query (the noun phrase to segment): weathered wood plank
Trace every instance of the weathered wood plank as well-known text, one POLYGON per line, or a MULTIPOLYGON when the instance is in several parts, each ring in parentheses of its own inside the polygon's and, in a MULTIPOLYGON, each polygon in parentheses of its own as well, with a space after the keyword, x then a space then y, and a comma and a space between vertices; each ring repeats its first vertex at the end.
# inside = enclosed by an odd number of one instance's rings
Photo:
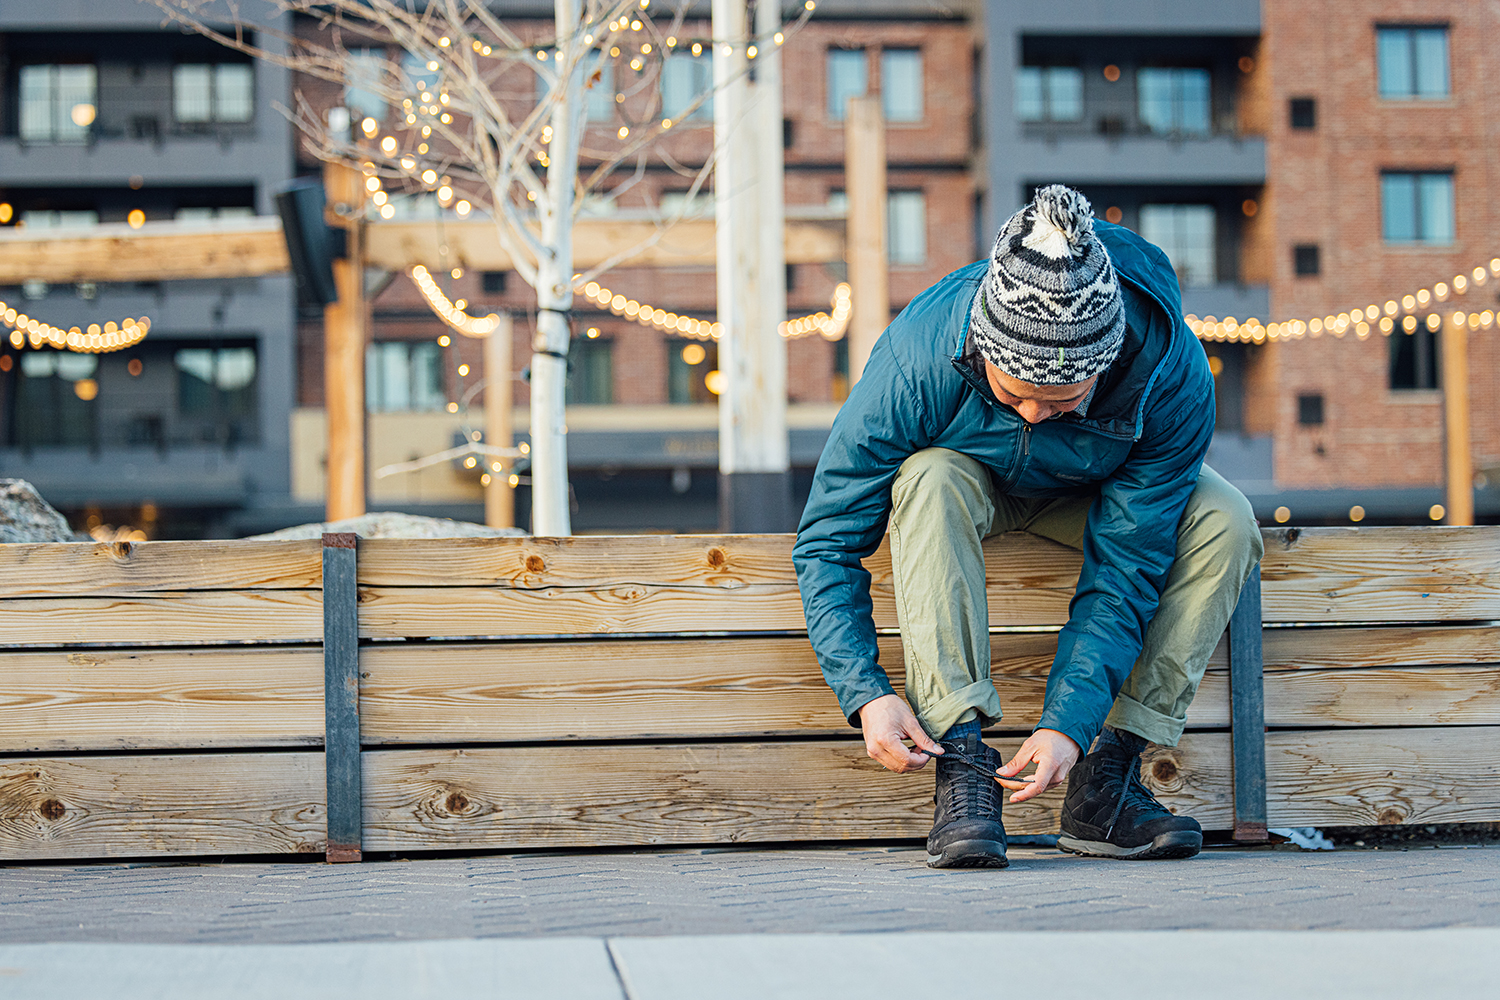
MULTIPOLYGON (((795 585, 791 535, 686 535, 678 536, 584 536, 565 538, 370 539, 361 541, 360 582, 365 587, 508 587, 541 590, 553 588, 616 588, 622 584, 735 590, 756 585, 795 585)), ((1060 545, 1025 533, 1011 533, 986 540, 985 548, 991 591, 1052 589, 1073 593, 1082 556, 1060 545)), ((893 583, 888 541, 864 562, 875 588, 889 590, 893 583)))
POLYGON ((1266 552, 1262 565, 1266 622, 1381 622, 1500 619, 1500 527, 1408 527, 1277 529, 1265 532, 1266 552))
POLYGON ((67 597, 0 600, 0 647, 35 647, 85 645, 141 645, 320 642, 322 638, 321 592, 308 590, 186 592, 114 597, 67 597))
MULTIPOLYGON (((367 850, 558 847, 685 843, 737 843, 817 839, 860 839, 926 836, 932 822, 932 768, 910 775, 892 775, 866 757, 861 742, 633 745, 604 749, 585 747, 375 751, 365 752, 365 846, 367 850)), ((1007 830, 1015 834, 1055 829, 1061 788, 1021 806, 1007 806, 1007 830)), ((996 743, 1012 753, 1019 739, 996 743)))
POLYGON ((289 753, 0 758, 0 860, 13 861, 37 859, 322 852, 324 835, 323 754, 290 751, 289 753))
POLYGON ((1490 663, 1500 662, 1500 629, 1489 626, 1378 627, 1266 629, 1263 636, 1265 668, 1268 672, 1305 669, 1326 669, 1490 663))
POLYGON ((320 551, 316 540, 287 541, 160 541, 156 542, 0 544, 0 598, 71 595, 108 596, 164 591, 270 589, 317 589, 321 587, 320 551))
POLYGON ((254 647, 226 649, 0 651, 0 752, 263 747, 321 745, 323 737, 322 656, 316 647, 254 647))

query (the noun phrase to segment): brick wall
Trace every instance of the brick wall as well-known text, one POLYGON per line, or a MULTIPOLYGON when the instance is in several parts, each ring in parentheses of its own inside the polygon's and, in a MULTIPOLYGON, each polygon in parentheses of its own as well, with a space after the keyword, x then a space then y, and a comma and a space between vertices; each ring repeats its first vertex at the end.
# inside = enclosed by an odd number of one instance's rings
MULTIPOLYGON (((1500 125, 1493 111, 1500 94, 1500 64, 1492 41, 1500 35, 1500 6, 1460 0, 1265 0, 1262 56, 1270 81, 1266 214, 1275 227, 1270 257, 1273 312, 1277 318, 1321 316, 1375 304, 1446 281, 1500 254, 1500 125), (1381 169, 1451 170, 1454 174, 1456 237, 1451 247, 1387 246, 1382 239, 1381 169), (1435 101, 1382 101, 1377 94, 1376 24, 1448 24, 1451 97, 1435 101), (1317 99, 1317 128, 1291 130, 1287 101, 1303 95, 1317 99), (1320 245, 1321 275, 1295 276, 1292 247, 1305 242, 1320 245)), ((1444 477, 1441 393, 1389 389, 1387 340, 1377 331, 1361 342, 1353 332, 1255 348, 1250 425, 1275 434, 1277 480, 1286 487, 1432 485, 1444 477), (1304 391, 1324 395, 1326 424, 1319 429, 1297 426, 1297 396, 1304 391)), ((1470 386, 1476 466, 1500 466, 1500 333, 1493 329, 1471 334, 1470 386)), ((1500 282, 1493 281, 1434 309, 1496 307, 1500 282)))

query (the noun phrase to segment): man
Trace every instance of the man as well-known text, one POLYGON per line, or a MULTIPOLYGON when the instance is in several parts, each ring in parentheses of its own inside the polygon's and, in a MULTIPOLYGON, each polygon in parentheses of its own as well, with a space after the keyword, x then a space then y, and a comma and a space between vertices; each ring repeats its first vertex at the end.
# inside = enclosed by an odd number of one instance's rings
POLYGON ((1055 184, 1005 223, 989 259, 953 273, 917 297, 885 331, 834 424, 803 515, 794 554, 812 645, 846 716, 863 731, 868 753, 893 772, 913 771, 937 757, 935 822, 927 847, 932 867, 1006 867, 1001 785, 1020 803, 1068 779, 1059 847, 1076 853, 1134 859, 1191 857, 1202 847, 1199 824, 1166 811, 1140 782, 1139 755, 1148 743, 1175 746, 1206 664, 1263 549, 1246 498, 1202 463, 1214 427, 1213 383, 1204 352, 1182 321, 1178 281, 1164 253, 1126 229, 1095 221, 1083 195, 1055 184), (1021 529, 1083 550, 1083 567, 1049 677, 1041 722, 1008 764, 980 740, 980 730, 1002 718, 992 681, 982 539, 1021 529), (889 522, 909 705, 900 699, 879 665, 864 558, 876 549, 889 522), (1031 782, 1014 778, 1034 762, 1031 782))

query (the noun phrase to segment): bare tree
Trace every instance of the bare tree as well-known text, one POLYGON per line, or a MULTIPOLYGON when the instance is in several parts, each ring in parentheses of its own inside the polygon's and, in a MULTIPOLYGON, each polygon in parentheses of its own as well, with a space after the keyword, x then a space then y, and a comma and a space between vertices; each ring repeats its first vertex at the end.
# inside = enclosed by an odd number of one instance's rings
MULTIPOLYGON (((277 19, 251 18, 239 0, 152 0, 169 19, 232 48, 311 76, 371 93, 396 112, 387 122, 332 122, 299 94, 287 112, 319 158, 358 167, 398 191, 434 191, 445 204, 471 200, 493 219, 497 240, 539 300, 531 368, 532 511, 536 534, 565 535, 571 532, 563 408, 573 290, 646 247, 687 211, 712 170, 713 155, 697 166, 679 164, 660 142, 671 129, 712 97, 712 84, 702 89, 674 120, 664 115, 659 90, 666 59, 683 52, 714 54, 738 47, 751 54, 780 44, 810 16, 814 3, 804 2, 795 20, 753 37, 725 39, 683 37, 691 0, 554 0, 553 21, 504 19, 501 3, 465 0, 261 0, 268 14, 298 14, 319 24, 315 35, 266 28, 277 19), (651 239, 579 275, 574 271, 573 224, 587 196, 633 164, 637 180, 652 155, 693 179, 682 209, 661 221, 651 239), (587 96, 608 84, 617 61, 628 65, 635 77, 614 98, 631 115, 602 137, 588 131, 587 96), (393 46, 407 57, 371 62, 362 50, 393 46)), ((470 328, 484 333, 483 319, 470 328)))

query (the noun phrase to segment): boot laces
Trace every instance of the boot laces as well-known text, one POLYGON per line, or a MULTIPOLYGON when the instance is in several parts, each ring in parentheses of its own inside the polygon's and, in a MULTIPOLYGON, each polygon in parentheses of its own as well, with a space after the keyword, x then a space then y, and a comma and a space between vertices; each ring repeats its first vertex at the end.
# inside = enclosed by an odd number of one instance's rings
POLYGON ((1139 756, 1129 759, 1123 770, 1122 784, 1119 796, 1105 833, 1106 840, 1112 837, 1114 829, 1127 803, 1133 803, 1144 806, 1160 809, 1160 805, 1140 778, 1139 765, 1139 756))

